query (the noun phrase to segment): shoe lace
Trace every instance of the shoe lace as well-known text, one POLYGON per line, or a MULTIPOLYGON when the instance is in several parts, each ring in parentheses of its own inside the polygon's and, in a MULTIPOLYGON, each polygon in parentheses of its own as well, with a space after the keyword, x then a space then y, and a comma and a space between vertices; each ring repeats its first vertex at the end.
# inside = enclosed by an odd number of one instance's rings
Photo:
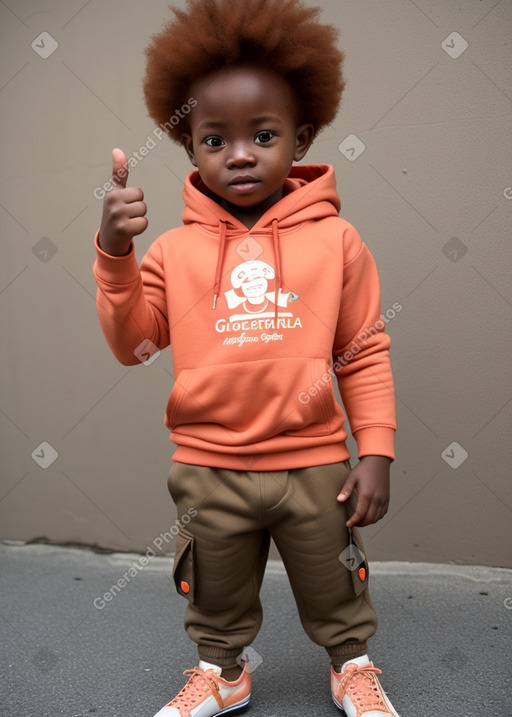
POLYGON ((389 713, 388 707, 384 700, 377 677, 382 671, 374 666, 373 663, 362 666, 350 663, 345 668, 344 672, 348 673, 346 690, 349 694, 352 701, 355 705, 365 711, 378 710, 389 713))
POLYGON ((195 706, 210 693, 213 694, 218 691, 218 686, 217 682, 197 666, 191 669, 187 670, 182 674, 191 674, 190 679, 177 695, 168 705, 179 708, 183 707, 190 711, 195 706))

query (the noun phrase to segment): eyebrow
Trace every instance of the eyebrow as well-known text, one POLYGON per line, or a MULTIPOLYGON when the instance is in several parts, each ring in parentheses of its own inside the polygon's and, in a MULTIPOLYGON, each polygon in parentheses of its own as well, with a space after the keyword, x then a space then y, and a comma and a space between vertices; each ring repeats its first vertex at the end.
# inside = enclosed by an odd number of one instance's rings
MULTIPOLYGON (((250 125, 256 126, 270 122, 273 123, 282 124, 281 120, 277 117, 272 115, 261 115, 263 116, 256 117, 250 120, 250 125)), ((225 122, 213 120, 207 120, 200 124, 197 131, 202 131, 206 129, 221 129, 225 127, 227 123, 225 122)))

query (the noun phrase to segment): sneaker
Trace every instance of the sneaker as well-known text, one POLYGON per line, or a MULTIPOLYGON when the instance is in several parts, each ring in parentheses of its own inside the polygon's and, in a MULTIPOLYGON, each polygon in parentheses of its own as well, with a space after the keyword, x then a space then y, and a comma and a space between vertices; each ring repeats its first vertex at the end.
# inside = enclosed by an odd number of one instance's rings
POLYGON ((216 715, 223 715, 248 705, 251 693, 251 679, 247 663, 245 664, 244 669, 237 681, 229 682, 221 677, 221 668, 215 665, 200 660, 198 666, 184 672, 184 674, 191 674, 190 679, 174 699, 161 709, 154 717, 212 717, 216 715))
POLYGON ((388 716, 399 717, 379 682, 377 675, 381 674, 381 670, 375 667, 366 655, 346 662, 343 666, 341 673, 337 673, 331 665, 331 690, 333 700, 337 707, 344 710, 348 717, 390 717, 388 716))

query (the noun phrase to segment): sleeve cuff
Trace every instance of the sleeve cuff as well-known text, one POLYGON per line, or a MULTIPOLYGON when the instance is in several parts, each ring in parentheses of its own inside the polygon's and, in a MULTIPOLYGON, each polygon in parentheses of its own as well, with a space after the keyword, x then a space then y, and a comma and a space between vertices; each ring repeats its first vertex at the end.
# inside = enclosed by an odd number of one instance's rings
POLYGON ((380 455, 388 457, 393 460, 395 459, 394 442, 395 429, 391 427, 381 426, 371 426, 373 427, 363 428, 357 431, 353 434, 358 446, 358 456, 361 458, 366 455, 380 455))
POLYGON ((102 249, 99 243, 99 229, 95 236, 96 259, 94 267, 94 273, 103 281, 113 284, 122 284, 129 283, 139 278, 140 273, 135 254, 133 242, 131 243, 129 252, 121 256, 114 256, 107 253, 102 249))

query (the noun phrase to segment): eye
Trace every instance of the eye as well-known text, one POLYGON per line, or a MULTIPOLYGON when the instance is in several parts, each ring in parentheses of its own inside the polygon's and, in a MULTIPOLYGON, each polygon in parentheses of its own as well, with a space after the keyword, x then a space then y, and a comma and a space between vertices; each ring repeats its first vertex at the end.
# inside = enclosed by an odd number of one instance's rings
POLYGON ((268 143, 276 136, 274 132, 267 130, 263 131, 261 131, 256 135, 255 140, 262 144, 264 144, 268 143))
POLYGON ((210 147, 214 147, 215 148, 223 146, 224 142, 222 138, 219 136, 208 136, 204 141, 204 143, 210 147))

